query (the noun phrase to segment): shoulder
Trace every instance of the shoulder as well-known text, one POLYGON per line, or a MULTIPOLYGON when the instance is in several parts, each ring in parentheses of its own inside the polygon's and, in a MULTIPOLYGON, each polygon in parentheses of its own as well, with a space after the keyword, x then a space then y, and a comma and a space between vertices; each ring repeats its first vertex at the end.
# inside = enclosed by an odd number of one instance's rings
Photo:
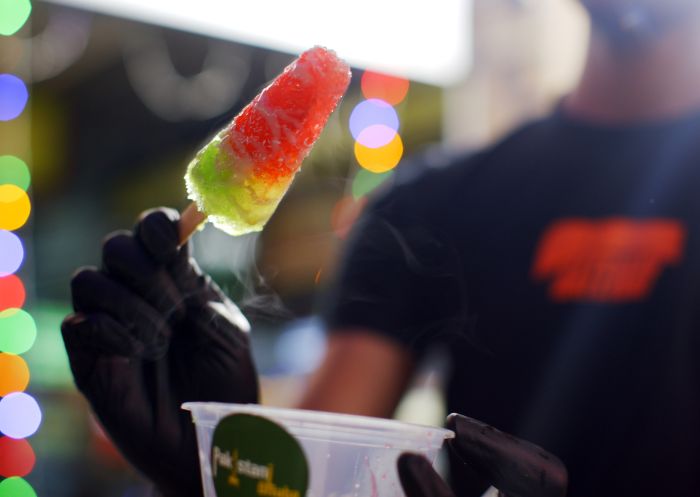
POLYGON ((405 160, 397 170, 393 181, 374 198, 370 205, 371 210, 386 213, 412 212, 417 208, 423 211, 431 205, 437 206, 466 195, 470 187, 478 187, 477 177, 482 174, 498 174, 504 168, 514 167, 517 162, 512 158, 520 158, 550 142, 558 125, 553 118, 545 118, 522 125, 495 143, 480 150, 452 150, 439 145, 435 145, 405 160))

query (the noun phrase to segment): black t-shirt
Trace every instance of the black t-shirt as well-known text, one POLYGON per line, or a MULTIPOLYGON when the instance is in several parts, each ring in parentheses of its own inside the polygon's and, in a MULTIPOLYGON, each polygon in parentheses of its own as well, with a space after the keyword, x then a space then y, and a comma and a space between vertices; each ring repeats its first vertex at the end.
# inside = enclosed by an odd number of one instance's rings
MULTIPOLYGON (((431 170, 398 184, 371 203, 354 229, 326 314, 330 329, 366 328, 392 337, 418 354, 432 343, 447 343, 454 363, 447 393, 449 410, 474 417, 538 444, 560 457, 569 468, 571 497, 700 496, 700 152, 700 115, 674 121, 619 128, 594 126, 558 115, 525 126, 492 148, 469 158, 456 159, 447 167, 431 170)), ((453 476, 459 489, 471 486, 462 467, 453 476)))

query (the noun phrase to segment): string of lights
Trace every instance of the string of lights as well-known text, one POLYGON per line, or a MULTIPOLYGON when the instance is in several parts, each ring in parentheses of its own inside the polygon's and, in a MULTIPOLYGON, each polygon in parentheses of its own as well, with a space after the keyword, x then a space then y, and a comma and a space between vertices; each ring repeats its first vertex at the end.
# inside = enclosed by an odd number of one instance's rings
MULTIPOLYGON (((28 439, 38 430, 42 416, 40 407, 36 400, 26 392, 30 378, 30 369, 22 356, 32 347, 36 338, 37 330, 33 317, 25 308, 26 293, 21 271, 25 257, 26 240, 21 233, 31 214, 31 202, 28 192, 31 181, 31 174, 25 160, 28 154, 29 137, 24 144, 13 144, 17 149, 8 154, 9 150, 0 150, 0 497, 36 497, 36 492, 25 478, 33 469, 35 462, 34 451, 28 439)), ((29 95, 25 81, 15 74, 0 74, 0 121, 6 121, 10 127, 26 111, 29 95)), ((25 25, 31 13, 30 0, 5 0, 0 8, 0 35, 11 36, 25 25)))

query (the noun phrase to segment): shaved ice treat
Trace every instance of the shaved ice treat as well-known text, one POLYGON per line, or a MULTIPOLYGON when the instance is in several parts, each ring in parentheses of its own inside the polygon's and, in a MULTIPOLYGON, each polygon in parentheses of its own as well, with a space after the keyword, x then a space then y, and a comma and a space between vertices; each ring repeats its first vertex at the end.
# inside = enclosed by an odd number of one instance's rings
POLYGON ((350 79, 350 68, 331 51, 319 47, 315 47, 303 53, 234 118, 230 125, 220 131, 196 156, 189 164, 185 178, 189 198, 196 203, 200 222, 206 217, 217 227, 230 234, 237 235, 261 230, 275 210, 307 155, 348 86, 350 79))

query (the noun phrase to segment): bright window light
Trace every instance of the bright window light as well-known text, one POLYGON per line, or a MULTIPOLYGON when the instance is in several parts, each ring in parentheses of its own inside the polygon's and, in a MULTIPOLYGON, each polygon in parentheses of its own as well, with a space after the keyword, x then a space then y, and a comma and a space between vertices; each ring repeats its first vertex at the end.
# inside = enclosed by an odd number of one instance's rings
POLYGON ((56 3, 240 42, 296 54, 318 44, 334 50, 353 66, 391 74, 439 86, 449 86, 463 79, 471 67, 472 47, 472 0, 442 0, 438 2, 395 0, 363 0, 341 1, 317 0, 260 0, 254 1, 186 0, 50 0, 56 3))

